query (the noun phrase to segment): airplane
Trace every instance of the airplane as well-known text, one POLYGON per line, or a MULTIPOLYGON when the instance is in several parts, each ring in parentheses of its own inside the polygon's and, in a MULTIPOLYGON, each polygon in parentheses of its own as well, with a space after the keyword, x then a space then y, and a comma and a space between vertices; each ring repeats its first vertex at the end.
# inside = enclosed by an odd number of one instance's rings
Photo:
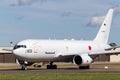
POLYGON ((89 65, 94 62, 94 59, 99 55, 107 54, 106 55, 120 54, 120 51, 118 50, 108 50, 113 48, 108 44, 108 41, 110 30, 112 19, 113 14, 114 10, 113 9, 109 9, 109 10, 101 26, 101 27, 96 36, 93 40, 47 40, 31 39, 23 40, 17 43, 14 47, 12 51, 12 53, 16 56, 17 64, 18 62, 21 66, 22 71, 23 70, 27 70, 27 66, 29 66, 33 64, 33 63, 42 62, 48 62, 47 69, 57 69, 57 65, 52 63, 57 62, 71 62, 79 67, 79 69, 89 69, 90 67, 89 65))

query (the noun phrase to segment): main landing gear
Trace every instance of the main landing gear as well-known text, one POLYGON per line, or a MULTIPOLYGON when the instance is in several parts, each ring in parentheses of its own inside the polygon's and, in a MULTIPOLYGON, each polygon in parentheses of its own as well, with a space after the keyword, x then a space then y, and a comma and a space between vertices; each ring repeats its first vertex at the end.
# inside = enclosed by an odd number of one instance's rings
POLYGON ((53 62, 49 62, 51 63, 48 65, 47 64, 47 69, 57 69, 57 65, 54 64, 53 66, 53 62))

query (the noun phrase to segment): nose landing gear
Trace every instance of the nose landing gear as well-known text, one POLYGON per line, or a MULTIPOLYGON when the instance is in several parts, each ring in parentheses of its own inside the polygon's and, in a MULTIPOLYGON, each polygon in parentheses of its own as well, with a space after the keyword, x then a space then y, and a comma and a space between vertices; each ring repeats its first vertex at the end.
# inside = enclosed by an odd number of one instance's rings
POLYGON ((27 70, 27 66, 23 64, 22 66, 21 64, 21 70, 27 70))

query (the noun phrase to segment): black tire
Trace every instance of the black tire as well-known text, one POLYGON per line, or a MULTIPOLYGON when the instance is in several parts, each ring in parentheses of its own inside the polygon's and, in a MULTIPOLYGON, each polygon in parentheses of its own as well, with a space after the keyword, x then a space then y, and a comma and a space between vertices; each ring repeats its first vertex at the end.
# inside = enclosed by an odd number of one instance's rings
POLYGON ((51 66, 49 65, 47 65, 47 69, 51 69, 51 66))
POLYGON ((90 69, 90 68, 89 64, 88 66, 79 66, 79 69, 90 69))
POLYGON ((57 69, 57 65, 47 65, 47 69, 57 69))
POLYGON ((57 69, 57 65, 53 65, 52 67, 53 69, 57 69))
POLYGON ((27 70, 27 67, 24 65, 22 65, 21 70, 27 70))

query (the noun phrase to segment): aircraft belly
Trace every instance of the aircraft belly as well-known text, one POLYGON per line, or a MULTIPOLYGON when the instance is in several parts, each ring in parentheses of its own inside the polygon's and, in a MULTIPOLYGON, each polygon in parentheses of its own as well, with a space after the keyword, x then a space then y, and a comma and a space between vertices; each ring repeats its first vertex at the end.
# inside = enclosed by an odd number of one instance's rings
POLYGON ((49 61, 58 62, 71 62, 73 58, 72 56, 70 57, 60 57, 56 58, 53 56, 48 56, 44 57, 42 56, 38 57, 40 56, 35 57, 31 56, 33 57, 24 57, 16 56, 17 59, 30 62, 51 62, 49 61))

